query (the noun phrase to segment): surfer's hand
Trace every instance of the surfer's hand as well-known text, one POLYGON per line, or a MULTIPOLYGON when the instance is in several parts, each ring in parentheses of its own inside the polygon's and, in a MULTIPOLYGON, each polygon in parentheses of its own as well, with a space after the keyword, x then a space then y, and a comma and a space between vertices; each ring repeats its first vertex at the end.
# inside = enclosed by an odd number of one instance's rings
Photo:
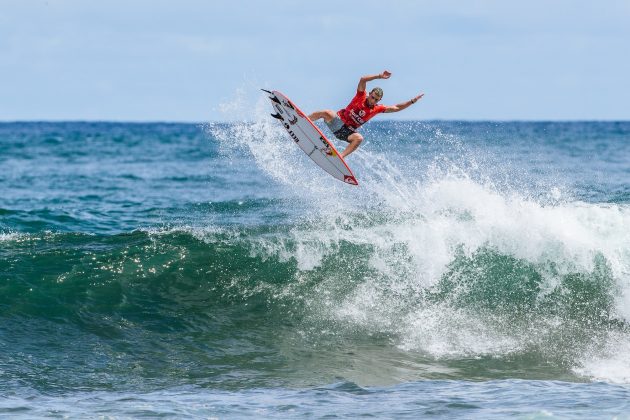
POLYGON ((424 93, 421 93, 421 94, 415 97, 410 100, 411 103, 414 104, 420 99, 424 96, 424 93))
POLYGON ((391 75, 392 74, 388 71, 387 70, 383 71, 380 75, 380 78, 383 79, 388 79, 391 75))

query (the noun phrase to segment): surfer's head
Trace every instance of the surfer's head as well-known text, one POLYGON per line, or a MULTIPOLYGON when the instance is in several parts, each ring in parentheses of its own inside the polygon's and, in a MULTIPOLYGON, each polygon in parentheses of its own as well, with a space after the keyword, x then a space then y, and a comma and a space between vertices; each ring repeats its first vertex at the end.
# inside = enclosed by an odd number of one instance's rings
POLYGON ((383 91, 381 88, 377 87, 371 90, 367 98, 367 102, 370 107, 372 107, 382 99, 383 95, 383 91))

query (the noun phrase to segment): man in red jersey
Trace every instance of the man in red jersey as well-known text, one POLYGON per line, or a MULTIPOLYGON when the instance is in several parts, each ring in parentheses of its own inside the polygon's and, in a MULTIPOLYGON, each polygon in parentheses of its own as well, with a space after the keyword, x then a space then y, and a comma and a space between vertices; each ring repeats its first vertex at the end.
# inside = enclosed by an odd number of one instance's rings
POLYGON ((314 122, 322 117, 330 129, 338 139, 348 142, 349 144, 341 154, 342 158, 344 158, 357 149, 360 144, 363 140, 363 136, 357 132, 360 126, 376 115, 383 112, 388 113, 401 111, 422 98, 425 94, 421 94, 408 101, 392 106, 387 106, 378 104, 383 95, 383 90, 377 87, 371 90, 368 96, 366 89, 367 82, 377 79, 388 79, 392 74, 388 71, 383 71, 382 73, 375 75, 362 76, 357 87, 357 92, 355 96, 347 107, 340 110, 336 113, 332 110, 325 110, 312 113, 309 117, 314 122))

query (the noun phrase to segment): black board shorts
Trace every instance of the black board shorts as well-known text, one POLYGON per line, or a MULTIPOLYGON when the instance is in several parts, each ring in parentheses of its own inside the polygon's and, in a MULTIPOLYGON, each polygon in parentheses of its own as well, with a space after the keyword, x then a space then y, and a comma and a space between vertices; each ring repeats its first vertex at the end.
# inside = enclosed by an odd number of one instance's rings
POLYGON ((355 130, 348 126, 344 124, 337 115, 331 122, 326 122, 326 123, 333 133, 337 139, 347 142, 351 142, 348 139, 349 136, 356 132, 355 130))

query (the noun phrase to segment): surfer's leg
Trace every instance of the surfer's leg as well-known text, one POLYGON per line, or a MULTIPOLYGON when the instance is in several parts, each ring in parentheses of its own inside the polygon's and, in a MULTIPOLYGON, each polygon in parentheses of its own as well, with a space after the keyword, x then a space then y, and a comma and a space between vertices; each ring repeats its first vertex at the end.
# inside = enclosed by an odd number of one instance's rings
POLYGON ((318 111, 313 113, 308 116, 311 121, 315 121, 321 118, 323 118, 326 122, 330 122, 335 116, 336 115, 334 111, 330 110, 324 110, 322 111, 318 111))
POLYGON ((356 132, 347 137, 350 144, 346 147, 346 148, 341 154, 342 158, 346 157, 351 153, 358 148, 360 144, 363 140, 363 136, 359 133, 356 133, 356 132))

